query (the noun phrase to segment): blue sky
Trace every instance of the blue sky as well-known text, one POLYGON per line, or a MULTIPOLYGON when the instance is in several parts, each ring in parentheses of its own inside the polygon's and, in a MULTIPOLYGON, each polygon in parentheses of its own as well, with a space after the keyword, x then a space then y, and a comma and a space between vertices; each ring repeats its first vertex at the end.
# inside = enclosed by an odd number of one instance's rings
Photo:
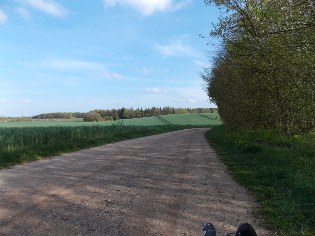
POLYGON ((0 0, 0 116, 29 116, 42 113, 53 112, 79 111, 84 112, 94 109, 108 109, 126 107, 162 107, 166 106, 181 107, 213 107, 203 89, 203 82, 200 76, 203 67, 209 67, 209 55, 215 49, 207 43, 213 43, 213 39, 199 37, 200 34, 207 36, 218 17, 218 9, 207 5, 201 0, 65 0, 0 0))

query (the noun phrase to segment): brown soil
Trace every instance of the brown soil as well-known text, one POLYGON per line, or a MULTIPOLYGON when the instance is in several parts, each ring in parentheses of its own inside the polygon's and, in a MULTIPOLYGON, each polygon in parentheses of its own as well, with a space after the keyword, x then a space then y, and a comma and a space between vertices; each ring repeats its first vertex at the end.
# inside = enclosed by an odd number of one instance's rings
POLYGON ((253 216, 252 211, 257 205, 248 192, 231 178, 225 167, 205 140, 204 134, 208 129, 190 129, 126 141, 71 153, 52 158, 16 166, 10 169, 0 170, 0 235, 144 235, 203 235, 202 226, 204 222, 212 222, 217 230, 217 235, 221 236, 228 232, 235 232, 237 224, 248 222, 253 225, 259 235, 271 235, 260 226, 257 216, 253 216))

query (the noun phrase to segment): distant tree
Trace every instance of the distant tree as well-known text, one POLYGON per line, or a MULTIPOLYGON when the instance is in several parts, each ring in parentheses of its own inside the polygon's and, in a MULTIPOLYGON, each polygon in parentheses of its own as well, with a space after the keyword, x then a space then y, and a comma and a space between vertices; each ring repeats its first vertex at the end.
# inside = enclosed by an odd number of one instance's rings
POLYGON ((73 118, 84 118, 84 117, 86 114, 87 113, 79 112, 76 112, 72 113, 73 118))
POLYGON ((126 116, 125 115, 126 107, 125 109, 124 107, 120 109, 118 113, 119 119, 125 119, 126 116))
POLYGON ((102 116, 102 120, 107 121, 112 121, 113 120, 112 116, 104 116, 103 118, 102 116))
POLYGON ((99 113, 95 112, 90 112, 86 114, 84 118, 84 121, 89 122, 97 122, 102 121, 102 117, 99 113))
MULTIPOLYGON (((132 108, 110 109, 112 110, 106 109, 96 109, 92 110, 87 113, 79 112, 65 112, 47 113, 36 115, 31 118, 36 119, 62 119, 83 118, 85 121, 90 115, 90 113, 97 113, 101 116, 101 120, 109 120, 128 119, 146 117, 160 115, 174 114, 183 113, 187 113, 210 112, 213 110, 209 108, 189 108, 181 109, 183 108, 163 107, 165 108, 157 107, 153 107, 149 108, 138 108, 136 109, 132 108)), ((0 118, 2 120, 6 120, 7 118, 0 118)))
POLYGON ((73 113, 69 112, 56 112, 54 113, 46 113, 38 115, 31 117, 34 119, 72 119, 73 117, 73 113))
POLYGON ((118 120, 119 119, 118 112, 117 110, 113 109, 112 109, 111 113, 113 121, 114 120, 118 120))

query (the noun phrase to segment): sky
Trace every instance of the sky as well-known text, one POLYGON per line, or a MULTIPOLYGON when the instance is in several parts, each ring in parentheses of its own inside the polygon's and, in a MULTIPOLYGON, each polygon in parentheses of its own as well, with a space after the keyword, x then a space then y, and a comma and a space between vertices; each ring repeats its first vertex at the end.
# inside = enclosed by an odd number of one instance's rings
POLYGON ((30 116, 43 113, 56 112, 85 112, 95 109, 163 107, 167 106, 178 107, 216 107, 209 100, 204 89, 205 85, 200 76, 204 68, 211 66, 209 61, 215 46, 215 40, 208 37, 213 23, 217 21, 220 12, 213 6, 206 6, 202 0, 9 0, 0 0, 0 116, 30 116))

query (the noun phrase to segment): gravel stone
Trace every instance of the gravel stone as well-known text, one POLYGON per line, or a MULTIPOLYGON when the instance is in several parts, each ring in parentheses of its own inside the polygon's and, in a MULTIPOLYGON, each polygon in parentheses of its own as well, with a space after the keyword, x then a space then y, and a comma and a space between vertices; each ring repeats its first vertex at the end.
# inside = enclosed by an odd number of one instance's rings
POLYGON ((230 232, 235 232, 237 225, 246 222, 252 224, 260 236, 272 234, 263 227, 257 214, 253 215, 253 210, 258 206, 253 197, 241 186, 236 183, 228 173, 226 167, 217 157, 204 138, 204 134, 208 129, 201 128, 178 131, 110 144, 76 152, 64 154, 56 157, 15 166, 11 168, 0 170, 0 235, 128 235, 142 236, 159 235, 203 235, 202 229, 205 222, 211 222, 216 228, 218 236, 230 232))

